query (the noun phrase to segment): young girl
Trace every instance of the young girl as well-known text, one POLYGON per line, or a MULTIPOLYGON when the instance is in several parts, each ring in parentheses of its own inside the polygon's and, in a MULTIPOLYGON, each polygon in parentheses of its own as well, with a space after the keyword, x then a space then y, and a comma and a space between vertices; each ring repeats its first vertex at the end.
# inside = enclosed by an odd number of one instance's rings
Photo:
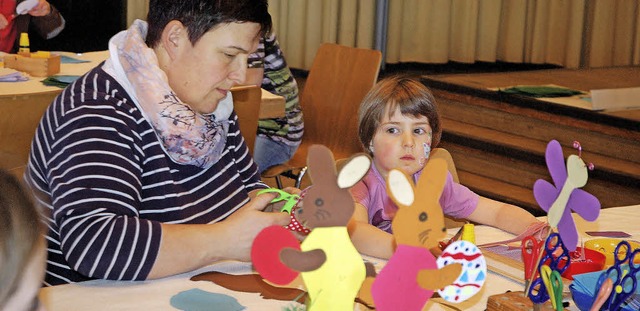
MULTIPOLYGON (((391 230, 391 221, 394 217, 397 208, 387 194, 385 180, 390 169, 399 169, 412 176, 415 182, 420 176, 432 149, 438 145, 442 131, 434 97, 426 87, 420 82, 405 76, 397 76, 384 79, 377 83, 364 99, 359 110, 359 140, 373 159, 373 164, 365 177, 350 190, 357 204, 350 226, 352 240, 358 251, 364 254, 381 258, 388 258, 393 254, 395 247, 391 230)), ((514 234, 519 234, 538 221, 527 211, 518 207, 479 196, 466 187, 454 182, 452 177, 449 173, 440 201, 444 214, 450 216, 496 227, 514 234)))
POLYGON ((19 183, 16 178, 0 168, 0 310, 44 310, 38 299, 38 293, 41 287, 45 271, 46 252, 44 235, 45 229, 40 214, 32 202, 30 193, 25 190, 19 183))

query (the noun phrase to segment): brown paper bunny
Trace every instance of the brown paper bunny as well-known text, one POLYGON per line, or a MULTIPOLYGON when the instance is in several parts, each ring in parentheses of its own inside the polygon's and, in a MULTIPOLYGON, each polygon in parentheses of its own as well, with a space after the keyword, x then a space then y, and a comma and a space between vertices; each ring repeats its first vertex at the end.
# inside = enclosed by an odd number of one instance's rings
MULTIPOLYGON (((279 260, 290 269, 300 272, 308 293, 307 310, 353 310, 355 297, 365 277, 365 266, 362 258, 353 245, 351 241, 346 227, 354 211, 354 202, 348 189, 365 176, 371 165, 371 159, 366 155, 360 154, 350 158, 337 174, 333 154, 326 146, 314 145, 309 148, 308 169, 313 184, 307 191, 302 202, 302 208, 295 210, 295 217, 305 226, 312 230, 302 243, 299 250, 289 247, 283 248, 279 253, 279 260)), ((260 267, 256 263, 261 258, 254 258, 254 267, 260 267)), ((269 274, 261 272, 263 276, 269 274)))
POLYGON ((367 291, 370 286, 371 297, 362 296, 362 300, 369 301, 373 299, 376 310, 421 310, 432 295, 434 291, 444 287, 454 282, 460 274, 462 268, 460 264, 454 263, 438 269, 435 258, 429 249, 437 246, 439 241, 446 236, 446 229, 444 225, 444 216, 439 201, 446 179, 447 170, 446 161, 439 159, 431 159, 426 165, 422 174, 415 188, 409 177, 399 170, 391 170, 387 178, 387 190, 392 200, 398 205, 398 210, 392 222, 393 233, 397 247, 393 255, 385 266, 375 278, 368 278, 363 285, 363 292, 367 291))

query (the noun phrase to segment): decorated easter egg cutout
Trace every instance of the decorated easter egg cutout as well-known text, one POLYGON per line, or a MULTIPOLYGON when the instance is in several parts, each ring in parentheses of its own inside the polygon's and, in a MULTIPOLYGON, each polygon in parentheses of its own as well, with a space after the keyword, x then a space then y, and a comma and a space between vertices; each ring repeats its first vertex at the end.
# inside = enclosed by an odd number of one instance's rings
POLYGON ((251 252, 251 257, 254 268, 263 278, 279 285, 285 285, 293 281, 299 273, 286 266, 280 259, 280 251, 285 248, 293 248, 300 251, 300 244, 296 238, 286 229, 280 226, 270 226, 262 230, 256 237, 253 242, 251 252))
POLYGON ((458 303, 466 300, 478 293, 486 280, 487 272, 487 267, 485 258, 477 246, 470 242, 461 240, 454 242, 445 248, 441 256, 436 261, 439 269, 453 263, 458 263, 462 265, 462 270, 459 277, 451 284, 437 291, 442 298, 449 302, 458 303))

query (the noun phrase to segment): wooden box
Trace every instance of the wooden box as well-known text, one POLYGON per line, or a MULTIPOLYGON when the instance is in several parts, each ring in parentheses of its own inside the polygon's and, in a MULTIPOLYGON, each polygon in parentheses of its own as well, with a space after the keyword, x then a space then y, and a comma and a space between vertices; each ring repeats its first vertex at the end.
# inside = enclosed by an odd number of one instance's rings
MULTIPOLYGON (((493 295, 488 298, 487 307, 486 311, 527 311, 534 310, 532 301, 529 298, 525 297, 523 291, 519 291, 515 292, 509 292, 502 294, 497 295, 493 295)), ((552 311, 554 310, 550 301, 547 301, 543 304, 539 305, 539 310, 543 311, 546 310, 552 311)))
POLYGON ((6 68, 10 68, 27 73, 32 76, 37 77, 45 77, 53 75, 60 72, 61 57, 58 55, 51 55, 50 57, 46 58, 25 57, 14 54, 9 54, 4 56, 4 65, 6 68))

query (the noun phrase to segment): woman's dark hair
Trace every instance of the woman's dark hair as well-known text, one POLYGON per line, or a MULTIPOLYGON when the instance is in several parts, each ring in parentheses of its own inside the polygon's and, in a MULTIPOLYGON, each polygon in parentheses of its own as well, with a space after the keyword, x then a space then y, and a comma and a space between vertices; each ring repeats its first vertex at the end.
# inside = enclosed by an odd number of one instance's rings
POLYGON ((147 45, 152 48, 158 44, 164 27, 172 20, 180 21, 187 29, 190 41, 193 45, 208 31, 221 24, 250 22, 260 24, 261 28, 260 36, 270 32, 272 25, 271 17, 269 13, 267 0, 151 0, 149 4, 149 11, 147 16, 148 30, 146 41, 147 45))
POLYGON ((360 141, 364 150, 371 153, 368 147, 372 140, 384 116, 385 110, 391 118, 398 107, 403 115, 409 115, 415 117, 423 116, 427 117, 430 126, 432 130, 432 148, 436 147, 440 140, 442 131, 439 116, 436 105, 435 99, 427 87, 414 78, 407 75, 398 75, 385 78, 379 81, 367 94, 360 105, 358 115, 358 133, 360 141))

